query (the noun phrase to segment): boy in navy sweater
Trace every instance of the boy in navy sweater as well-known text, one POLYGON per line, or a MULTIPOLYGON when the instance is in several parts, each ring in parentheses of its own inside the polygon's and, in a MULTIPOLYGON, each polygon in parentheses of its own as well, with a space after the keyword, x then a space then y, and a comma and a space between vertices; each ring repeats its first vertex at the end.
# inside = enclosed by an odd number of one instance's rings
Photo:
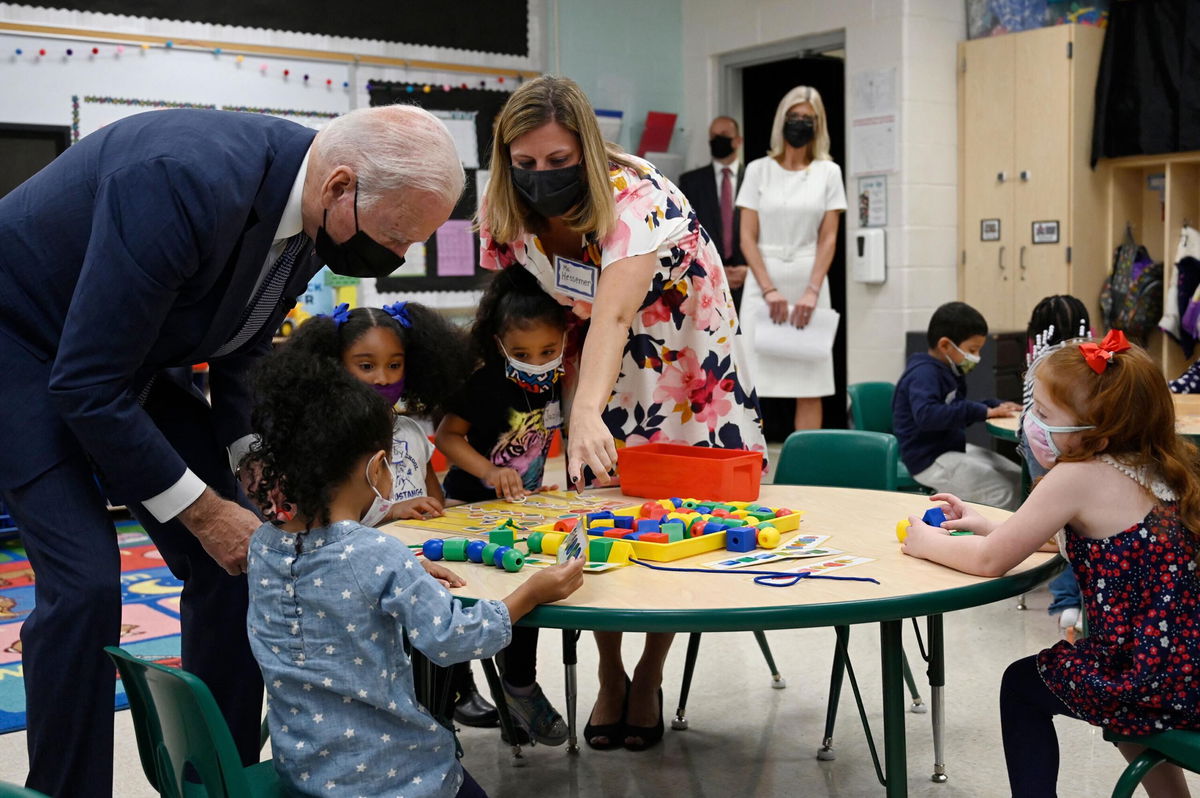
POLYGON ((967 400, 965 375, 977 364, 988 330, 986 321, 978 311, 963 302, 949 302, 936 309, 927 328, 928 353, 911 355, 893 396, 893 430, 899 441, 901 458, 916 481, 938 491, 952 493, 965 500, 1015 510, 1020 491, 1020 468, 1016 463, 982 447, 966 443, 965 427, 992 417, 1011 416, 1021 411, 1020 404, 993 399, 977 401, 967 400))

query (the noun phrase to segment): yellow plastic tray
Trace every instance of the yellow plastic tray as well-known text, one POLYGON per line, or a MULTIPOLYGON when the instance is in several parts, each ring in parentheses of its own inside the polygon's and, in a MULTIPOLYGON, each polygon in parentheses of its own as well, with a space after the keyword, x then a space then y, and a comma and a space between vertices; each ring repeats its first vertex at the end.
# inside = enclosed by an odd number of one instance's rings
MULTIPOLYGON (((630 540, 636 558, 656 562, 669 562, 717 550, 724 550, 726 545, 726 532, 719 532, 668 543, 658 543, 630 540)), ((747 526, 756 527, 762 523, 768 523, 777 529, 781 535, 797 530, 804 512, 797 511, 790 514, 772 519, 768 522, 750 521, 747 526)), ((642 505, 637 505, 612 510, 613 514, 638 516, 642 505)), ((529 532, 554 532, 554 524, 550 523, 533 527, 529 532)), ((593 535, 589 533, 589 537, 603 537, 600 535, 593 535)))

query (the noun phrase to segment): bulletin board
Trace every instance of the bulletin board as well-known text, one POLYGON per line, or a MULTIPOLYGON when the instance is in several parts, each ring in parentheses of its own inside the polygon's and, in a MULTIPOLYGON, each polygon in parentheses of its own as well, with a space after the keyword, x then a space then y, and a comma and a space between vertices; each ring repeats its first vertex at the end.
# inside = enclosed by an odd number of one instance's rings
POLYGON ((465 190, 449 219, 422 248, 411 247, 399 275, 377 280, 376 286, 379 293, 429 291, 456 291, 473 290, 480 287, 485 272, 479 267, 479 236, 471 229, 490 158, 493 123, 509 96, 509 92, 500 90, 462 88, 427 90, 424 85, 371 80, 368 89, 372 106, 400 103, 416 104, 441 117, 451 131, 459 148, 466 175, 465 190))
POLYGON ((443 3, 397 2, 393 0, 358 0, 338 14, 326 0, 291 0, 287 3, 235 0, 208 0, 204 3, 181 3, 176 0, 23 0, 22 5, 156 19, 223 25, 271 31, 286 31, 525 56, 529 55, 529 21, 527 0, 455 0, 452 11, 443 3))

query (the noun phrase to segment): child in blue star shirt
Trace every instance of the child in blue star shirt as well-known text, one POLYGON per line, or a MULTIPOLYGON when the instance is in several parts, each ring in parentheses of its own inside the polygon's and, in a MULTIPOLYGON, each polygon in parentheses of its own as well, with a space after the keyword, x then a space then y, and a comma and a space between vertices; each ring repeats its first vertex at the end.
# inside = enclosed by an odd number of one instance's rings
POLYGON ((263 360, 255 380, 259 401, 253 419, 258 439, 244 463, 251 477, 251 493, 270 521, 254 532, 248 562, 250 605, 247 620, 252 649, 262 671, 269 698, 268 716, 275 766, 286 792, 299 795, 484 796, 484 792, 456 761, 454 736, 417 702, 405 640, 436 663, 448 664, 494 654, 511 640, 512 624, 539 604, 570 596, 582 583, 582 559, 536 571, 503 601, 482 600, 467 608, 434 578, 462 585, 447 568, 428 573, 403 543, 360 522, 374 507, 390 498, 394 483, 389 464, 393 423, 389 403, 334 361, 288 346, 263 360))
POLYGON ((940 305, 931 318, 927 330, 928 352, 911 355, 893 396, 893 430, 899 442, 901 458, 916 482, 942 492, 952 492, 966 500, 1014 510, 1020 500, 1020 466, 996 453, 966 442, 966 426, 990 418, 1013 415, 1021 410, 1020 405, 993 398, 980 401, 967 400, 966 374, 979 362, 989 327, 980 312, 960 301, 940 305))

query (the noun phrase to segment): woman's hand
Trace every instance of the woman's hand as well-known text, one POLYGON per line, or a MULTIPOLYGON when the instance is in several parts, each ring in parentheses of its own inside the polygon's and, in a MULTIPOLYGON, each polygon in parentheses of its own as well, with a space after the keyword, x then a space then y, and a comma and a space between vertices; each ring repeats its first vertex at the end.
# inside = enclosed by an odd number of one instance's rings
POLYGON ((764 293, 763 297, 768 306, 771 320, 775 323, 785 323, 788 319, 789 312, 787 299, 776 289, 772 288, 764 293))
POLYGON ((485 484, 495 489, 497 497, 512 502, 523 500, 530 493, 524 488, 521 476, 516 470, 511 468, 494 467, 482 478, 485 484))
POLYGON ((792 325, 798 328, 804 328, 811 320, 812 314, 816 307, 819 293, 809 284, 800 300, 794 307, 791 312, 790 321, 792 325))
POLYGON ((615 469, 617 462, 615 442, 612 435, 599 414, 594 412, 586 413, 581 410, 572 414, 567 450, 567 468, 568 482, 578 490, 582 488, 584 466, 590 467, 600 485, 610 484, 609 472, 615 469))
POLYGON ((957 530, 970 531, 979 535, 985 535, 992 530, 992 522, 986 519, 974 509, 968 506, 958 497, 948 493, 939 493, 929 497, 930 501, 943 502, 941 507, 947 519, 941 528, 945 530, 957 530))
POLYGON ((392 506, 387 516, 388 520, 422 520, 443 516, 443 505, 436 499, 429 496, 423 496, 400 502, 392 506))
POLYGON ((430 561, 424 558, 420 558, 420 562, 423 568, 442 585, 448 588, 456 588, 466 585, 466 581, 452 571, 441 565, 430 561))

